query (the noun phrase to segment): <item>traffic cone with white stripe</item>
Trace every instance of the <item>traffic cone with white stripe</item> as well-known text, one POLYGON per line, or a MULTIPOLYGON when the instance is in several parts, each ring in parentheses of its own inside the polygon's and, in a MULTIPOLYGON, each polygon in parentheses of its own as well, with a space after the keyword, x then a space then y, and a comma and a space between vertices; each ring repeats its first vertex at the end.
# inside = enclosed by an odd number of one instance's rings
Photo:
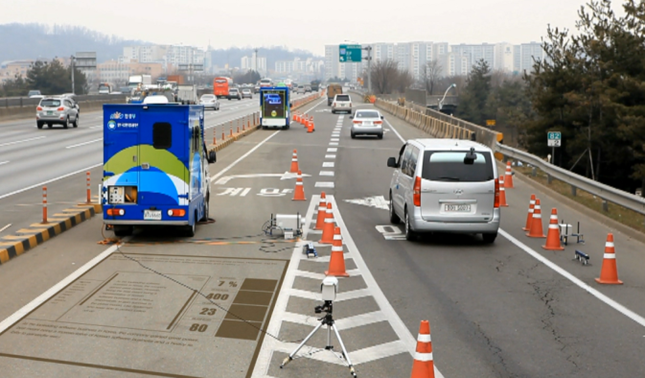
POLYGON ((525 227, 521 230, 528 231, 529 231, 531 226, 533 213, 534 211, 534 207, 536 198, 535 194, 531 194, 530 201, 526 223, 525 227))
POLYGON ((559 228, 558 224, 557 209, 553 207, 551 212, 547 235, 546 244, 541 247, 547 250, 565 250, 561 245, 559 228))
POLYGON ((504 184, 505 182, 505 188, 514 188, 512 175, 513 175, 510 161, 508 161, 506 166, 505 177, 504 184))
POLYGON ((326 215, 324 222, 323 230, 321 240, 318 242, 321 244, 333 244, 333 237, 335 224, 335 220, 333 215, 332 204, 329 202, 327 202, 326 215))
POLYGON ((295 148, 293 151, 291 164, 290 171, 292 173, 297 173, 299 170, 297 155, 297 151, 295 148))
POLYGON ((605 284, 623 284, 623 281, 618 280, 616 259, 613 235, 612 233, 609 233, 606 240, 604 256, 601 271, 600 278, 595 279, 598 283, 605 284))
POLYGON ((301 170, 296 173, 298 174, 294 193, 294 197, 291 199, 294 201, 304 201, 306 200, 304 190, 304 188, 301 170))
POLYGON ((417 342, 416 351, 414 357, 413 365, 411 374, 411 378, 435 378, 433 357, 429 321, 425 320, 422 320, 420 326, 417 342))
POLYGON ((324 223, 326 216, 326 195, 324 191, 320 193, 320 197, 317 218, 315 227, 313 228, 316 230, 322 230, 324 225, 324 223))
POLYGON ((502 207, 507 207, 509 206, 506 200, 505 187, 505 178, 503 175, 499 177, 499 191, 500 189, 499 195, 500 199, 499 202, 499 206, 502 207))
POLYGON ((534 207, 534 211, 533 213, 531 227, 529 231, 526 235, 530 237, 540 238, 544 238, 545 236, 543 232, 542 220, 541 215, 541 211, 540 200, 537 198, 534 207))
POLYGON ((343 245, 342 240, 341 231, 339 227, 334 227, 334 233, 331 254, 330 258, 329 267, 327 271, 325 271, 325 275, 329 276, 333 276, 348 277, 349 275, 346 271, 344 259, 343 245))

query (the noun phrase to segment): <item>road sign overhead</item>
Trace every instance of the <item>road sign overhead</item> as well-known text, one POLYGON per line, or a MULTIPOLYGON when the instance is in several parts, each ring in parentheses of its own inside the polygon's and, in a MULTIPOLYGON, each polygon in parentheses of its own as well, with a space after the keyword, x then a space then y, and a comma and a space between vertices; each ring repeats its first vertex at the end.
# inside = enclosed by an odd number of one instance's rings
POLYGON ((339 47, 339 62, 362 62, 362 50, 361 45, 352 45, 340 44, 339 47))

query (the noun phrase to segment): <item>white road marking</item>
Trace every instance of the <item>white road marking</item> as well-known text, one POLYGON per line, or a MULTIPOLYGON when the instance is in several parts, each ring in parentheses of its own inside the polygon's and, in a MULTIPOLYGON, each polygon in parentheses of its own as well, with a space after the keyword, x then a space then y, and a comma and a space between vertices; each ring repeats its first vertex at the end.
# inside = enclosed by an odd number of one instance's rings
POLYGON ((316 182, 315 185, 315 187, 329 188, 333 188, 334 186, 334 182, 316 182))
POLYGON ((103 128, 103 125, 97 125, 99 126, 94 126, 88 128, 90 129, 103 128))
POLYGON ((3 143, 4 144, 0 144, 0 147, 12 145, 22 143, 40 139, 47 138, 44 136, 39 136, 41 137, 36 137, 18 141, 3 143))
POLYGON ((327 148, 327 152, 337 152, 337 148, 327 148))
POLYGON ((337 138, 331 138, 330 140, 333 142, 339 142, 339 139, 337 138))
POLYGON ((103 163, 99 163, 70 173, 65 175, 61 176, 45 181, 41 182, 37 184, 2 195, 0 195, 0 199, 1 199, 38 187, 41 187, 46 184, 60 180, 79 173, 83 172, 83 173, 89 170, 103 165, 103 163))
POLYGON ((111 255, 117 249, 118 245, 114 245, 106 250, 96 257, 52 287, 48 290, 4 320, 0 324, 0 334, 8 328, 56 294, 61 290, 111 255))
POLYGON ((552 262, 520 241, 515 238, 504 230, 499 229, 499 233, 525 252, 573 283, 597 298, 617 311, 636 322, 640 325, 645 327, 645 318, 635 313, 587 284, 556 264, 552 262))
POLYGON ((4 162, 0 162, 0 165, 3 165, 8 163, 11 161, 2 161, 4 162))
POLYGON ((8 224, 1 229, 0 228, 0 232, 2 232, 10 227, 11 227, 12 224, 10 223, 8 224))
POLYGON ((335 163, 333 162, 323 162, 322 167, 334 167, 335 165, 335 163))
POLYGON ((324 158, 329 159, 335 159, 336 157, 336 155, 329 154, 324 156, 326 157, 324 158))
POLYGON ((371 197, 367 197, 360 199, 354 199, 344 200, 345 202, 362 205, 387 210, 389 209, 389 202, 382 196, 373 196, 371 197))
POLYGON ((329 145, 333 146, 337 146, 340 144, 337 142, 330 142, 329 145))
POLYGON ((102 139, 104 138, 101 138, 90 141, 73 145, 67 146, 66 149, 69 149, 78 147, 86 145, 100 141, 104 140, 102 139))
POLYGON ((334 176, 334 171, 320 171, 319 174, 321 176, 334 176))

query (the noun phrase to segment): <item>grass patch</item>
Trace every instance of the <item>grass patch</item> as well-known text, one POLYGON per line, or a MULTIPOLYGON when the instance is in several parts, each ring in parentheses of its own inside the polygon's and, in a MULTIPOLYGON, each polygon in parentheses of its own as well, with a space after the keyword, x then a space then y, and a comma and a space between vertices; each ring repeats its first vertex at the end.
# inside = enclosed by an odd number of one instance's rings
POLYGON ((589 193, 577 188, 577 195, 573 196, 571 192, 571 185, 561 181, 554 179, 548 185, 546 173, 536 168, 536 176, 532 176, 532 172, 533 168, 523 166, 521 167, 516 166, 512 168, 518 173, 529 179, 540 183, 554 191, 567 197, 582 205, 614 220, 637 231, 645 233, 645 216, 633 211, 612 203, 607 203, 608 212, 603 210, 603 200, 589 193))

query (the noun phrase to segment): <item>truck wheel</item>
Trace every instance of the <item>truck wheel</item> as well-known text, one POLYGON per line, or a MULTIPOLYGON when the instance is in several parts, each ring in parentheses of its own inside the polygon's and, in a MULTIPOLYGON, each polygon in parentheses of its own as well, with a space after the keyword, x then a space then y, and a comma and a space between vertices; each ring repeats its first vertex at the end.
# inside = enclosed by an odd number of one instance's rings
POLYGON ((69 116, 68 116, 65 121, 63 125, 63 126, 66 130, 69 126, 70 124, 69 116))
POLYGON ((40 121, 37 121, 37 127, 38 129, 42 129, 44 123, 40 121))
POLYGON ((209 195, 208 193, 205 199, 203 212, 204 214, 202 219, 200 220, 203 222, 207 222, 209 219, 209 195))
POLYGON ((75 122, 72 122, 73 127, 76 128, 78 127, 79 119, 80 115, 79 117, 78 113, 74 121, 75 122))
POLYGON ((186 236, 190 237, 194 237, 194 236, 196 232, 197 216, 197 212, 195 212, 194 217, 194 221, 192 225, 185 226, 185 232, 186 236))

